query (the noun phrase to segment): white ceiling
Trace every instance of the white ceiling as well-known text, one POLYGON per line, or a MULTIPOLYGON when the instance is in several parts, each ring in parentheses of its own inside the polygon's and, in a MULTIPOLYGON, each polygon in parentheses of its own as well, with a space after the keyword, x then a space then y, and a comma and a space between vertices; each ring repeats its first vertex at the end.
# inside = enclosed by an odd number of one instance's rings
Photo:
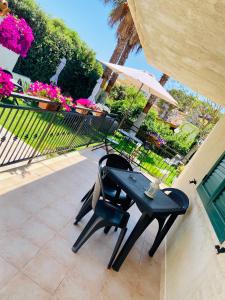
POLYGON ((129 5, 146 56, 149 63, 165 73, 196 91, 221 105, 225 106, 225 0, 206 0, 202 1, 198 0, 128 0, 129 5))

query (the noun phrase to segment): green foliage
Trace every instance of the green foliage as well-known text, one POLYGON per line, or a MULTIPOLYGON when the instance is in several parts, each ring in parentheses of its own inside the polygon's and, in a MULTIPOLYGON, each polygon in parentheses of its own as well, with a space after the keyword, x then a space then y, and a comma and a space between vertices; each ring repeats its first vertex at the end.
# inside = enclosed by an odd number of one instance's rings
POLYGON ((129 115, 129 121, 133 122, 137 117, 143 109, 147 101, 147 100, 143 92, 141 92, 137 95, 138 90, 136 88, 132 87, 128 87, 120 85, 118 85, 113 88, 106 102, 107 104, 110 108, 112 113, 118 114, 119 119, 123 119, 122 118, 128 111, 129 115))
POLYGON ((128 94, 127 89, 125 86, 121 85, 114 85, 114 86, 111 91, 110 94, 110 98, 114 100, 125 100, 128 94))
MULTIPOLYGON (((200 132, 199 136, 197 138, 203 139, 212 129, 221 116, 221 109, 210 101, 206 102, 203 102, 195 96, 189 95, 183 91, 174 89, 169 92, 177 101, 179 110, 183 112, 187 115, 187 120, 190 120, 193 124, 199 128, 200 132), (194 117, 197 111, 197 116, 195 119, 194 117)), ((137 89, 120 85, 118 85, 113 88, 107 101, 107 103, 110 107, 113 113, 118 114, 120 120, 128 110, 129 114, 127 122, 125 122, 129 125, 124 127, 130 127, 143 109, 147 101, 144 93, 140 93, 135 101, 134 99, 137 93, 137 89), (131 107, 130 106, 133 100, 133 103, 131 107)), ((167 143, 167 145, 178 152, 183 155, 187 154, 193 145, 197 140, 193 141, 189 139, 189 133, 182 133, 176 134, 170 129, 169 125, 159 118, 158 114, 153 107, 146 117, 140 131, 140 136, 144 137, 147 131, 158 133, 167 143)), ((162 111, 164 102, 161 99, 158 103, 158 106, 162 111)), ((168 114, 173 108, 174 107, 169 107, 168 114)))
MULTIPOLYGON (((129 115, 127 122, 130 126, 136 119, 145 106, 147 99, 144 94, 145 93, 140 93, 130 108, 130 104, 134 99, 137 93, 137 89, 130 87, 120 86, 118 85, 113 88, 107 101, 107 103, 111 109, 112 112, 117 114, 121 120, 128 109, 129 115)), ((147 131, 154 132, 158 133, 164 140, 166 140, 168 146, 169 146, 184 156, 188 152, 191 147, 191 143, 188 141, 187 136, 179 135, 175 135, 172 129, 170 129, 169 125, 159 118, 158 113, 153 107, 149 112, 144 121, 141 127, 140 131, 140 135, 144 138, 147 131)))
POLYGON ((187 94, 186 92, 182 90, 173 89, 169 91, 170 93, 173 97, 178 103, 178 107, 180 111, 185 112, 189 112, 191 108, 193 108, 200 100, 195 96, 187 94))
POLYGON ((11 0, 9 5, 13 13, 19 17, 24 18, 33 29, 35 40, 26 59, 20 58, 15 68, 15 71, 31 78, 32 81, 37 81, 49 82, 49 79, 54 75, 56 68, 63 57, 67 58, 67 64, 60 76, 59 83, 63 90, 70 93, 72 97, 76 98, 89 96, 97 80, 102 75, 102 68, 95 58, 95 54, 79 37, 77 33, 67 27, 62 20, 52 19, 41 10, 34 0, 11 0))

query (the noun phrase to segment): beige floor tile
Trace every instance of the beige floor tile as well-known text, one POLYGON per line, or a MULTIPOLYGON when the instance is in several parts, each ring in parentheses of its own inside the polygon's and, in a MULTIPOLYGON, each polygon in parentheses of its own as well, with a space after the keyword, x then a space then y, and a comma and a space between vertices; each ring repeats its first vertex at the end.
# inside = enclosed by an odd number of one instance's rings
POLYGON ((61 237, 69 242, 71 246, 71 248, 73 244, 77 238, 79 234, 80 234, 83 227, 82 228, 79 224, 75 226, 74 224, 73 226, 74 218, 72 218, 66 226, 62 228, 62 230, 58 233, 61 237))
POLYGON ((19 269, 23 267, 35 256, 39 249, 39 248, 29 241, 27 239, 23 238, 19 232, 15 232, 17 233, 11 233, 0 237, 0 256, 10 263, 12 264, 19 269))
POLYGON ((50 293, 54 293, 54 292, 64 278, 68 270, 64 265, 60 264, 54 259, 49 256, 39 253, 39 254, 35 256, 35 258, 30 261, 23 270, 24 274, 35 282, 41 287, 50 293))
POLYGON ((87 282, 82 278, 81 277, 73 276, 70 275, 64 279, 59 287, 56 291, 54 295, 55 296, 52 296, 51 300, 82 300, 80 299, 89 300, 95 300, 99 299, 99 290, 93 285, 87 282))
POLYGON ((45 207, 54 201, 56 196, 51 193, 50 194, 46 193, 46 192, 45 188, 40 186, 40 182, 39 184, 37 180, 35 183, 26 185, 22 187, 16 189, 7 193, 0 198, 0 205, 5 205, 7 206, 21 209, 33 214, 34 213, 36 213, 41 209, 45 207))
POLYGON ((18 228, 21 225, 30 217, 30 214, 29 214, 21 208, 15 207, 6 203, 7 204, 1 204, 0 207, 0 228, 1 232, 4 231, 6 231, 18 228))
POLYGON ((80 261, 77 264, 65 278, 60 285, 56 291, 55 295, 53 296, 52 300, 74 300, 83 299, 92 300, 99 299, 100 290, 101 290, 103 282, 105 271, 101 264, 87 256, 81 260, 78 258, 77 262, 80 261))
POLYGON ((60 214, 67 218, 71 218, 75 216, 76 206, 74 200, 74 204, 69 203, 64 200, 64 197, 60 198, 62 199, 53 202, 49 207, 55 208, 60 214))
POLYGON ((68 268, 73 268, 74 265, 76 261, 76 256, 75 258, 74 254, 71 249, 72 249, 72 245, 67 241, 60 236, 56 236, 51 240, 41 249, 41 253, 45 254, 55 259, 57 262, 62 264, 68 268))
POLYGON ((38 220, 34 217, 33 217, 30 219, 21 226, 20 229, 21 235, 32 242, 34 244, 39 247, 41 247, 49 241, 55 234, 55 232, 42 222, 38 220))
POLYGON ((41 209, 36 216, 39 220, 48 226, 52 229, 56 231, 60 231, 69 221, 69 218, 64 217, 63 215, 58 212, 58 210, 52 207, 47 207, 42 209, 41 209))
POLYGON ((118 300, 122 300, 127 299, 125 300, 136 299, 138 300, 138 298, 134 297, 136 294, 136 287, 135 285, 131 286, 128 282, 121 280, 122 279, 115 276, 110 280, 105 280, 102 288, 99 295, 99 300, 114 300, 114 299, 118 300))
MULTIPOLYGON (((159 294, 160 272, 160 263, 164 254, 162 245, 153 258, 149 258, 148 251, 154 239, 154 235, 157 230, 157 224, 152 224, 144 234, 139 239, 130 253, 120 271, 107 270, 107 265, 118 237, 119 232, 110 231, 106 236, 102 229, 96 232, 75 255, 71 249, 73 244, 83 229, 91 215, 86 215, 77 227, 73 225, 74 218, 81 208, 81 199, 94 183, 96 177, 97 163, 99 156, 99 151, 92 152, 85 150, 75 156, 70 154, 44 162, 38 163, 35 167, 31 166, 24 175, 17 172, 2 180, 0 175, 0 186, 3 185, 1 190, 4 195, 0 196, 0 249, 0 300, 40 300, 50 299, 55 300, 105 299, 158 300, 159 294), (17 269, 24 270, 25 274, 16 273, 17 269)), ((128 226, 127 238, 139 218, 140 213, 135 205, 130 210, 131 217, 128 226)))
POLYGON ((11 279, 16 275, 18 271, 15 267, 8 263, 4 260, 1 257, 0 259, 0 288, 1 288, 11 279))
POLYGON ((22 274, 18 274, 15 278, 8 283, 5 287, 0 290, 0 300, 49 300, 51 295, 42 289, 35 283, 30 279, 24 275, 22 274))

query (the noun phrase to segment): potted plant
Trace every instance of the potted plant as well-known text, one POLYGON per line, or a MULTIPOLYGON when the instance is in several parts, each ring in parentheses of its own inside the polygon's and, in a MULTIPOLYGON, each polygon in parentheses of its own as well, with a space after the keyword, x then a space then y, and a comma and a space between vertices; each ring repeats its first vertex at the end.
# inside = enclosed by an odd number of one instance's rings
POLYGON ((110 113, 110 109, 105 105, 100 103, 98 103, 93 106, 93 110, 92 114, 95 116, 101 116, 105 114, 110 113))
POLYGON ((10 74, 6 73, 0 68, 0 100, 4 97, 9 97, 13 91, 14 89, 14 85, 11 81, 12 78, 10 74))
POLYGON ((24 19, 19 19, 11 15, 7 15, 9 16, 4 17, 0 24, 0 66, 5 69, 12 71, 16 63, 19 56, 26 57, 29 50, 34 39, 32 30, 29 26, 24 19))
POLYGON ((71 111, 71 107, 73 106, 73 99, 70 97, 64 97, 61 92, 61 90, 59 87, 44 83, 36 81, 37 82, 32 83, 27 91, 28 94, 39 98, 44 98, 42 99, 49 101, 47 102, 39 102, 39 107, 46 110, 53 111, 57 110, 61 108, 67 111, 71 111))
POLYGON ((75 109, 76 107, 76 112, 80 113, 81 114, 87 115, 90 108, 91 110, 94 106, 94 102, 91 101, 91 100, 83 98, 79 98, 81 99, 76 100, 76 104, 75 109))
POLYGON ((152 143, 158 148, 159 148, 167 143, 166 142, 166 141, 160 137, 160 135, 155 132, 148 132, 147 135, 147 139, 146 137, 147 141, 148 141, 152 143))

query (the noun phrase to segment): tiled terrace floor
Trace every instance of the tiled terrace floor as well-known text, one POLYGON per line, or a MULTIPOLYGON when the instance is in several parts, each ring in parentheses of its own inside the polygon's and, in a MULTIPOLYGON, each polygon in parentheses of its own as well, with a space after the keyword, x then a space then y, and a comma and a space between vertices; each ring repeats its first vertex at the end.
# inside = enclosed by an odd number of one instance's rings
MULTIPOLYGON (((118 233, 110 232, 106 237, 101 229, 80 250, 76 255, 71 251, 71 247, 87 221, 87 217, 77 226, 73 225, 74 216, 81 206, 80 200, 89 187, 93 184, 96 175, 99 153, 87 151, 74 153, 35 164, 25 169, 0 174, 0 300, 45 300, 50 299, 54 300, 99 299, 124 299, 141 299, 158 300, 160 288, 160 264, 163 254, 163 246, 159 249, 154 258, 149 258, 147 253, 153 240, 157 227, 154 223, 138 241, 119 273, 105 269, 112 252, 118 233)), ((131 217, 129 225, 129 232, 139 216, 138 209, 134 205, 131 210, 131 217)))

